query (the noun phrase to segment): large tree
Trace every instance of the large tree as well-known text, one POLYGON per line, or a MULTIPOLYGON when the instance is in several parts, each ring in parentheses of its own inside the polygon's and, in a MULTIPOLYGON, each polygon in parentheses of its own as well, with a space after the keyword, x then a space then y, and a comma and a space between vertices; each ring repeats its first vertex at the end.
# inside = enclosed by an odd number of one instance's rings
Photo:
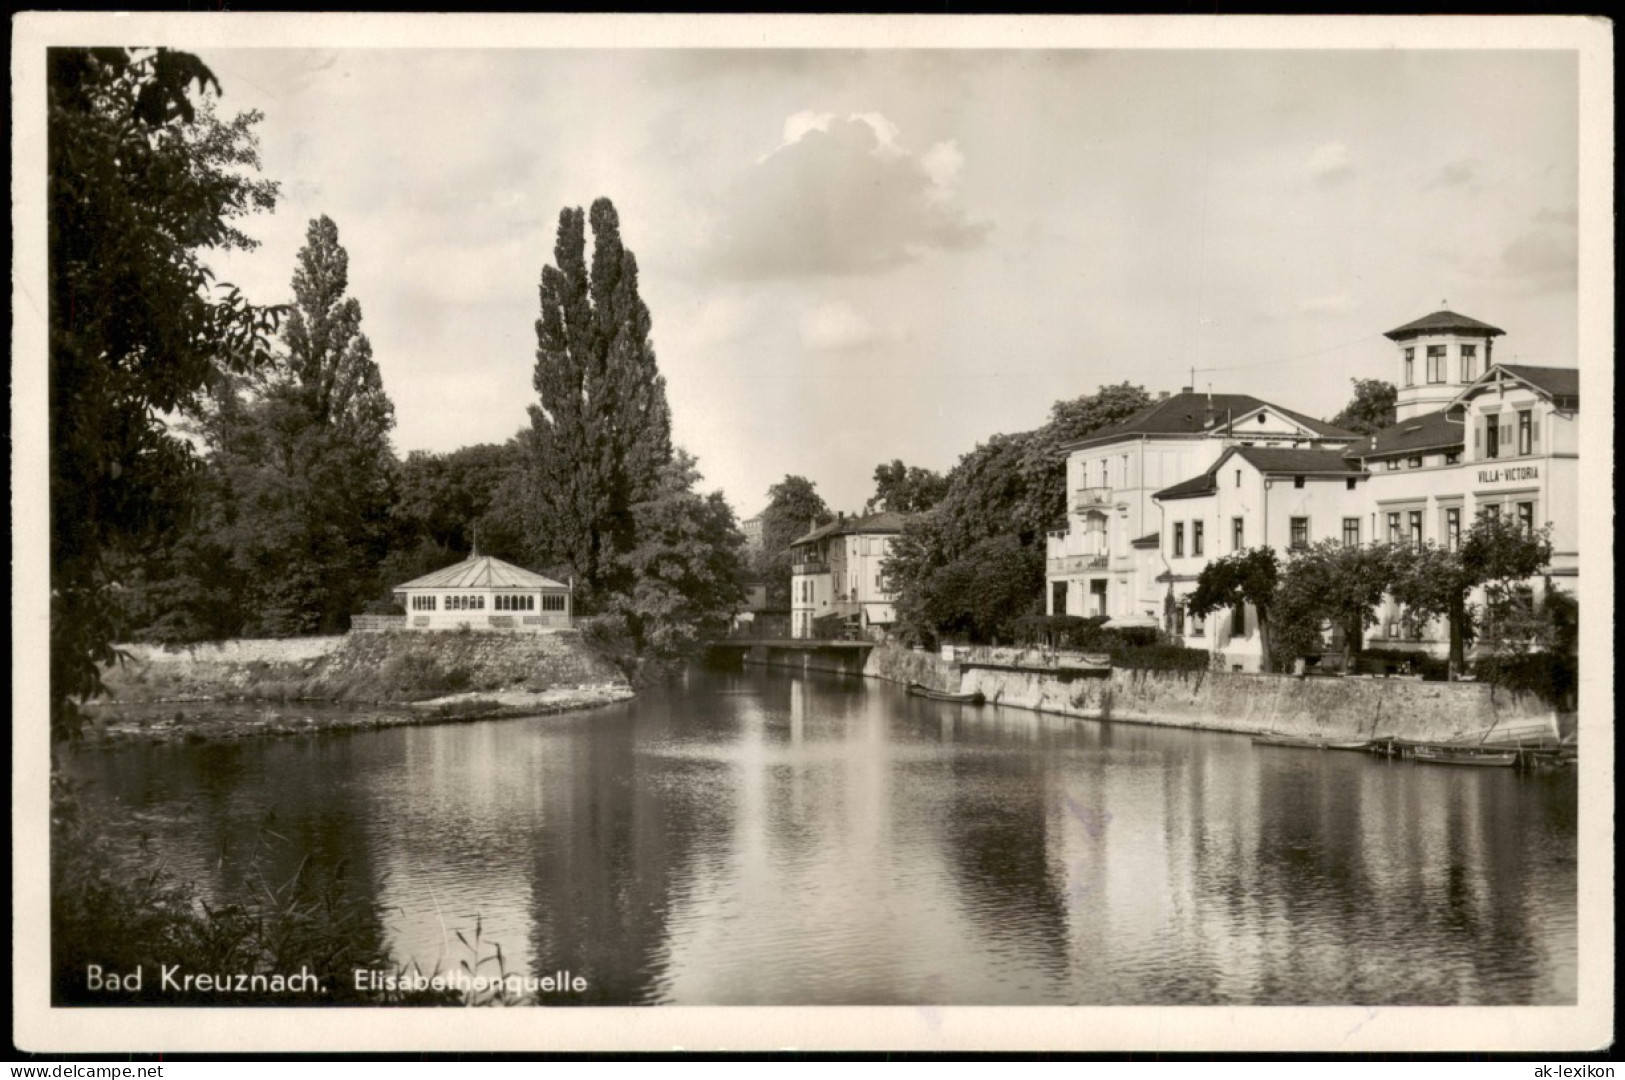
POLYGON ((1484 587, 1488 604, 1492 608, 1512 595, 1515 589, 1550 566, 1552 554, 1549 528, 1534 531, 1492 508, 1481 512, 1462 539, 1458 550, 1453 551, 1430 543, 1414 548, 1396 547, 1393 598, 1404 608, 1406 623, 1415 631, 1433 619, 1445 618, 1449 632, 1449 677, 1454 678, 1465 670, 1465 647, 1475 628, 1469 597, 1474 589, 1484 587))
POLYGON ((1348 546, 1329 540, 1292 553, 1280 573, 1275 596, 1275 646, 1280 655, 1310 655, 1319 651, 1321 627, 1330 624, 1342 631, 1351 661, 1362 648, 1364 631, 1378 623, 1381 603, 1398 576, 1393 549, 1383 544, 1348 546))
POLYGON ((762 549, 757 555, 755 573, 767 583, 769 607, 787 608, 790 603, 790 545, 815 527, 826 523, 834 517, 811 481, 799 475, 787 475, 783 480, 769 487, 767 508, 762 512, 762 549))
POLYGON ((1352 379, 1354 391, 1350 401, 1329 423, 1365 435, 1371 435, 1395 423, 1397 391, 1393 384, 1377 379, 1352 379))
POLYGON ((638 292, 637 261, 621 242, 618 216, 611 201, 601 197, 591 205, 590 219, 578 208, 566 208, 560 214, 552 264, 542 268, 534 384, 540 401, 531 407, 532 497, 535 562, 573 566, 589 605, 603 604, 607 595, 628 595, 634 583, 623 558, 637 543, 633 506, 651 497, 672 457, 670 413, 650 338, 651 318, 638 292), (595 240, 590 269, 585 254, 585 229, 589 219, 595 240))
POLYGON ((53 48, 48 56, 49 404, 51 551, 51 723, 54 737, 72 736, 80 725, 75 701, 101 692, 99 665, 111 662, 121 623, 112 564, 160 541, 181 519, 194 460, 187 444, 170 433, 162 417, 190 411, 222 369, 246 371, 267 358, 277 310, 252 305, 233 287, 217 282, 201 257, 204 251, 256 246, 233 222, 275 204, 276 184, 257 179, 256 112, 221 122, 192 98, 220 85, 196 56, 165 50, 53 48))
POLYGON ((637 541, 630 550, 617 555, 621 570, 635 583, 629 593, 612 596, 613 609, 625 618, 630 637, 641 654, 662 658, 686 657, 706 638, 725 635, 731 619, 744 603, 746 567, 743 535, 721 493, 702 495, 693 490, 700 479, 694 458, 678 448, 673 459, 660 469, 654 487, 633 508, 637 541))
POLYGON ((342 631, 375 590, 380 563, 389 548, 395 462, 388 438, 395 418, 367 337, 362 332, 360 303, 348 294, 348 257, 333 221, 324 216, 310 222, 293 278, 294 304, 287 318, 282 355, 252 379, 233 382, 220 393, 203 429, 223 488, 207 526, 231 553, 247 593, 245 633, 273 636, 342 631))
POLYGON ((948 490, 948 482, 941 474, 916 466, 906 466, 900 458, 877 466, 874 472, 875 494, 865 506, 868 511, 880 509, 905 513, 916 513, 931 509, 948 490))
POLYGON ((1261 670, 1269 671, 1274 653, 1271 622, 1280 574, 1279 562, 1275 551, 1268 547, 1253 548, 1211 561, 1200 572, 1196 587, 1186 599, 1186 610, 1195 617, 1204 618, 1213 613, 1243 604, 1251 605, 1254 609, 1260 636, 1261 670))

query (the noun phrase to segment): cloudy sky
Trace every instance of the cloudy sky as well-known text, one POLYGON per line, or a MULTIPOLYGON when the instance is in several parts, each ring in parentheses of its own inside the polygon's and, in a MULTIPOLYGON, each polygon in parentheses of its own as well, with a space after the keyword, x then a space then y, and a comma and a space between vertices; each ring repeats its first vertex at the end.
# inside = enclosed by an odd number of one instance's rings
POLYGON ((1445 305, 1506 329, 1496 357, 1543 365, 1576 365, 1578 93, 1574 54, 1536 51, 690 50, 247 50, 197 48, 224 86, 222 113, 258 108, 265 174, 283 184, 278 210, 249 224, 264 246, 221 267, 260 302, 283 301, 308 220, 329 214, 350 254, 351 282, 397 415, 396 450, 445 450, 509 437, 528 420, 539 270, 551 257, 558 210, 610 196, 637 258, 680 443, 698 455, 709 486, 723 489, 742 518, 762 509, 768 486, 790 472, 809 476, 834 508, 857 509, 871 493, 873 466, 891 458, 942 470, 990 434, 1040 425, 1053 402, 1127 379, 1154 392, 1190 384, 1258 395, 1321 417, 1337 411, 1353 377, 1396 377, 1386 330, 1445 305))

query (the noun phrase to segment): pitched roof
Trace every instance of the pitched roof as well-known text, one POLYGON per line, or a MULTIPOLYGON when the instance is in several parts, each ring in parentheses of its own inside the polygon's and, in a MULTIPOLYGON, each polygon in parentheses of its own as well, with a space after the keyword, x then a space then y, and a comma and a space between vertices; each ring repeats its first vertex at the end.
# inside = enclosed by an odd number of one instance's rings
POLYGON ((1234 455, 1242 457, 1265 474, 1332 474, 1348 476, 1364 475, 1362 469, 1345 461, 1341 450, 1256 447, 1243 446, 1233 448, 1234 455))
POLYGON ((1498 364, 1494 365, 1554 397, 1567 397, 1577 399, 1579 395, 1579 369, 1529 366, 1528 365, 1498 364))
POLYGON ((1448 310, 1440 310, 1389 331, 1384 335, 1391 340, 1398 341, 1427 334, 1456 332, 1488 337, 1503 335, 1504 331, 1490 325, 1448 310))
POLYGON ((1307 449, 1240 446, 1229 448, 1203 473, 1156 492, 1152 497, 1159 500, 1190 498, 1211 494, 1217 490, 1217 476, 1222 466, 1232 457, 1242 457, 1264 474, 1333 475, 1341 477, 1362 477, 1366 475, 1360 467, 1345 460, 1340 449, 1307 449))
POLYGON ((445 588, 566 588, 561 583, 490 556, 471 556, 469 558, 400 585, 394 586, 395 590, 445 588))
POLYGON ((1135 435, 1198 435, 1223 425, 1228 421, 1268 408, 1304 426, 1317 435, 1330 438, 1356 438, 1358 434, 1246 394, 1233 394, 1182 392, 1152 404, 1121 423, 1101 429, 1067 444, 1063 449, 1135 435), (1212 423, 1209 423, 1209 402, 1212 406, 1212 423))
POLYGON ((1342 455, 1346 458, 1380 457, 1410 453, 1427 449, 1436 449, 1464 446, 1464 422, 1448 420, 1448 410, 1439 410, 1396 422, 1344 450, 1342 455))
POLYGON ((881 511, 871 514, 837 518, 792 541, 792 546, 807 543, 837 535, 864 534, 888 534, 901 533, 904 524, 912 515, 894 511, 881 511))

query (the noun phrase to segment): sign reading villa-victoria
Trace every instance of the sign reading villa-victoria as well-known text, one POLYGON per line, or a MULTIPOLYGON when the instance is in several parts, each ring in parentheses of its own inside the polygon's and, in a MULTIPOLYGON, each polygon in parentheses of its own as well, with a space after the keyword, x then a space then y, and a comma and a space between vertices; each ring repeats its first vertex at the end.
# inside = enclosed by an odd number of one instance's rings
POLYGON ((1538 466, 1531 466, 1510 467, 1503 469, 1480 469, 1477 475, 1479 483, 1492 483, 1506 481, 1523 481, 1539 479, 1538 466))

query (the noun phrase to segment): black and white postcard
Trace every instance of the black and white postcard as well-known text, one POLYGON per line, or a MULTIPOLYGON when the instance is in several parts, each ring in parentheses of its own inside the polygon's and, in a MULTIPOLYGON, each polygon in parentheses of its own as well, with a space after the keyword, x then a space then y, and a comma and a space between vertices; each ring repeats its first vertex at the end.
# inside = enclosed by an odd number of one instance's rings
POLYGON ((26 14, 13 19, 13 1037, 34 1052, 782 1049, 1481 1052, 1593 1050, 1613 1040, 1613 547, 1613 53, 1608 24, 1579 18, 317 16, 26 14))

